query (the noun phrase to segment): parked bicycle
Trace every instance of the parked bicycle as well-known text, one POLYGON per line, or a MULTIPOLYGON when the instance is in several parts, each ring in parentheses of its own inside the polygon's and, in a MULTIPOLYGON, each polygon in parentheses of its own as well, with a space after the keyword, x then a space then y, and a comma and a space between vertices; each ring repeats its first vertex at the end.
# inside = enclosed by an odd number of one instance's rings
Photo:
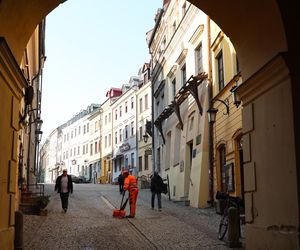
MULTIPOLYGON (((241 212, 241 210, 243 207, 243 201, 241 198, 237 197, 233 197, 226 193, 222 192, 217 192, 216 197, 216 199, 221 201, 222 203, 223 201, 223 206, 220 206, 224 209, 221 209, 220 214, 222 215, 219 226, 218 233, 218 239, 221 240, 224 238, 228 229, 228 222, 229 224, 228 217, 228 211, 230 207, 234 207, 237 208, 239 216, 241 212)), ((241 226, 240 228, 240 236, 241 234, 241 226)))

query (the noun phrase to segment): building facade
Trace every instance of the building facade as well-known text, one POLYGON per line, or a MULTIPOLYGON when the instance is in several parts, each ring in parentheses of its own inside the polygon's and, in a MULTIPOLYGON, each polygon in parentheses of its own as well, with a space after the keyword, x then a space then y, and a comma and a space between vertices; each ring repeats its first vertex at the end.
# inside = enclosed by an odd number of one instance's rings
POLYGON ((165 1, 164 8, 159 10, 156 16, 156 25, 149 41, 149 47, 152 54, 153 66, 152 82, 153 90, 153 112, 155 128, 154 133, 154 151, 155 167, 164 177, 169 179, 170 187, 170 195, 173 200, 184 201, 195 207, 208 207, 209 196, 208 183, 209 149, 207 136, 208 132, 208 125, 206 113, 209 103, 207 74, 209 65, 208 34, 207 16, 194 6, 185 1, 165 1))
POLYGON ((135 175, 137 174, 136 163, 137 152, 136 133, 136 92, 138 88, 139 81, 139 77, 130 77, 129 83, 122 86, 122 95, 111 105, 113 125, 112 130, 112 137, 107 137, 108 145, 113 145, 113 168, 112 181, 117 183, 117 179, 123 168, 132 169, 135 175))

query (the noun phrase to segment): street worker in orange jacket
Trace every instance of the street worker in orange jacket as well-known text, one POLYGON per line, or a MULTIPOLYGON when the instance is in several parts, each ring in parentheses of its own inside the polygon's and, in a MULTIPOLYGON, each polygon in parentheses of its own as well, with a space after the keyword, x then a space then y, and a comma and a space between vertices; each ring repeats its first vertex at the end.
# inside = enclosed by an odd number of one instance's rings
POLYGON ((128 170, 124 170, 123 175, 125 179, 124 182, 124 193, 127 189, 129 193, 130 215, 126 217, 128 218, 135 218, 136 204, 138 193, 138 189, 136 176, 129 174, 128 170))

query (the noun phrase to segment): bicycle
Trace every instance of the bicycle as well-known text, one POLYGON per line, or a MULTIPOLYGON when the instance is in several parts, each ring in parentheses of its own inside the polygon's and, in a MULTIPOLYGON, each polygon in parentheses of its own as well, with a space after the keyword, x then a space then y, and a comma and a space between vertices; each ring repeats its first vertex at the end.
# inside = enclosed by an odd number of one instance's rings
MULTIPOLYGON (((238 213, 240 214, 241 207, 243 207, 243 202, 241 198, 237 197, 233 197, 226 193, 217 191, 216 198, 218 200, 223 200, 224 204, 224 208, 221 212, 222 217, 221 218, 219 225, 218 232, 218 239, 221 240, 224 238, 228 229, 228 211, 230 207, 234 207, 238 209, 238 213)), ((240 229, 240 236, 241 234, 241 227, 240 229)))

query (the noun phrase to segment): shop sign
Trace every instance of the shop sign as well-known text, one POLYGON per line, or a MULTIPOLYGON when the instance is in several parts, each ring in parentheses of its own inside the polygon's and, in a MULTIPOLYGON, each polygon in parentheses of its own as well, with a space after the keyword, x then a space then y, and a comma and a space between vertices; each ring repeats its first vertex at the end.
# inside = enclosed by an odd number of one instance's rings
POLYGON ((122 152, 127 151, 131 148, 130 147, 129 143, 124 143, 126 144, 122 144, 119 148, 121 153, 122 152))

